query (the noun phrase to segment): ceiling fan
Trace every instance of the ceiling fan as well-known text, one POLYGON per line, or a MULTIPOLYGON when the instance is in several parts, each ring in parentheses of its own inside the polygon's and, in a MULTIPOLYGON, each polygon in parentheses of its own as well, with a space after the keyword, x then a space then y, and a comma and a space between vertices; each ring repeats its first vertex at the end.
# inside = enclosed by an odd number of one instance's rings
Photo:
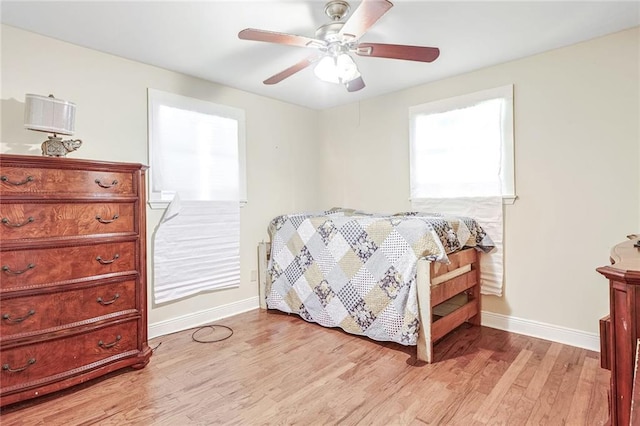
POLYGON ((366 87, 364 81, 350 53, 362 56, 398 59, 425 62, 431 62, 438 58, 440 52, 438 48, 406 45, 375 43, 361 43, 360 38, 394 5, 387 0, 363 0, 355 11, 345 20, 350 9, 349 2, 342 0, 331 0, 326 5, 324 11, 332 21, 317 28, 314 38, 291 34, 248 28, 239 32, 238 37, 242 39, 275 43, 316 49, 314 53, 301 61, 266 79, 263 83, 269 85, 278 83, 296 73, 317 62, 313 72, 322 80, 334 83, 343 84, 350 93, 366 87))

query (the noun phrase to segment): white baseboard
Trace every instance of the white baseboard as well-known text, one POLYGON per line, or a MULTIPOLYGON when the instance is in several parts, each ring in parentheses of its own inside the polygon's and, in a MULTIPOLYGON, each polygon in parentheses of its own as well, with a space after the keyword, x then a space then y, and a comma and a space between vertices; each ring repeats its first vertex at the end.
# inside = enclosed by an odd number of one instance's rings
MULTIPOLYGON (((482 325, 488 327, 548 340, 598 352, 600 348, 600 342, 598 333, 591 333, 550 324, 490 312, 482 311, 482 325)), ((148 329, 149 339, 199 326, 254 309, 259 308, 259 298, 257 296, 242 300, 225 305, 193 313, 161 322, 150 324, 148 329)))
POLYGON ((179 317, 155 323, 149 325, 148 329, 149 339, 207 324, 221 319, 248 311, 259 307, 259 300, 257 296, 251 298, 242 300, 225 305, 193 313, 179 317))
POLYGON ((482 311, 482 325, 488 327, 548 340, 598 352, 600 351, 600 345, 599 334, 586 332, 536 321, 518 318, 490 312, 482 311))

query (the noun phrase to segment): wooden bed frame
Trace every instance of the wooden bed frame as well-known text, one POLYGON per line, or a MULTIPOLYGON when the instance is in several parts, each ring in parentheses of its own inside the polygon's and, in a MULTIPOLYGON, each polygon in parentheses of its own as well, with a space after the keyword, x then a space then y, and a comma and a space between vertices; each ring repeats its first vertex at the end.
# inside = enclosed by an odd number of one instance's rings
MULTIPOLYGON (((417 359, 429 363, 433 362, 433 347, 434 343, 465 322, 479 326, 481 322, 480 267, 478 251, 472 248, 468 248, 461 251, 448 255, 451 264, 447 264, 419 259, 417 266, 417 283, 418 313, 420 324, 417 346, 417 359), (466 294, 466 300, 460 305, 447 302, 456 296, 466 294)), ((267 267, 270 254, 270 242, 261 242, 258 246, 259 288, 260 307, 267 310, 266 297, 267 267)))

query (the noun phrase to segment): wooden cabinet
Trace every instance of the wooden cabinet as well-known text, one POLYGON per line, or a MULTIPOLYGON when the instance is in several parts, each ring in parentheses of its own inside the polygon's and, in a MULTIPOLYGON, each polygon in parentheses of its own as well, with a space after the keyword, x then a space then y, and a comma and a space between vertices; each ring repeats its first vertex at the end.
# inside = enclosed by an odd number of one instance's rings
POLYGON ((640 360, 640 340, 637 340, 636 349, 635 364, 633 386, 633 391, 631 405, 631 413, 630 426, 640 426, 640 360))
POLYGON ((631 407, 637 340, 640 336, 640 249, 634 245, 640 240, 639 236, 634 236, 630 240, 617 245, 611 251, 611 265, 597 268, 598 272, 605 276, 609 280, 610 300, 610 317, 608 323, 604 322, 608 332, 601 334, 601 346, 605 352, 602 356, 607 358, 611 371, 611 389, 610 394, 611 424, 628 426, 630 421, 631 407))
POLYGON ((138 164, 109 163, 74 159, 30 156, 0 155, 0 405, 6 405, 69 387, 124 367, 143 368, 152 354, 147 342, 146 273, 145 166, 138 164))

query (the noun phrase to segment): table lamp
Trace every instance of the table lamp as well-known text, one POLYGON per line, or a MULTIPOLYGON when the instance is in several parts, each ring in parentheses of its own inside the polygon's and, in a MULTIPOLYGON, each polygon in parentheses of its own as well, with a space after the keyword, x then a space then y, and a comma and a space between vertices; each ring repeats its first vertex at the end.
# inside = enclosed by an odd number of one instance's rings
POLYGON ((53 136, 48 136, 48 140, 44 141, 41 147, 43 156, 65 157, 68 152, 76 151, 82 144, 82 141, 78 139, 74 140, 63 140, 57 135, 73 135, 75 128, 75 116, 76 106, 74 103, 55 98, 53 95, 45 96, 30 94, 25 94, 25 107, 24 126, 26 129, 44 132, 53 134, 53 136))

